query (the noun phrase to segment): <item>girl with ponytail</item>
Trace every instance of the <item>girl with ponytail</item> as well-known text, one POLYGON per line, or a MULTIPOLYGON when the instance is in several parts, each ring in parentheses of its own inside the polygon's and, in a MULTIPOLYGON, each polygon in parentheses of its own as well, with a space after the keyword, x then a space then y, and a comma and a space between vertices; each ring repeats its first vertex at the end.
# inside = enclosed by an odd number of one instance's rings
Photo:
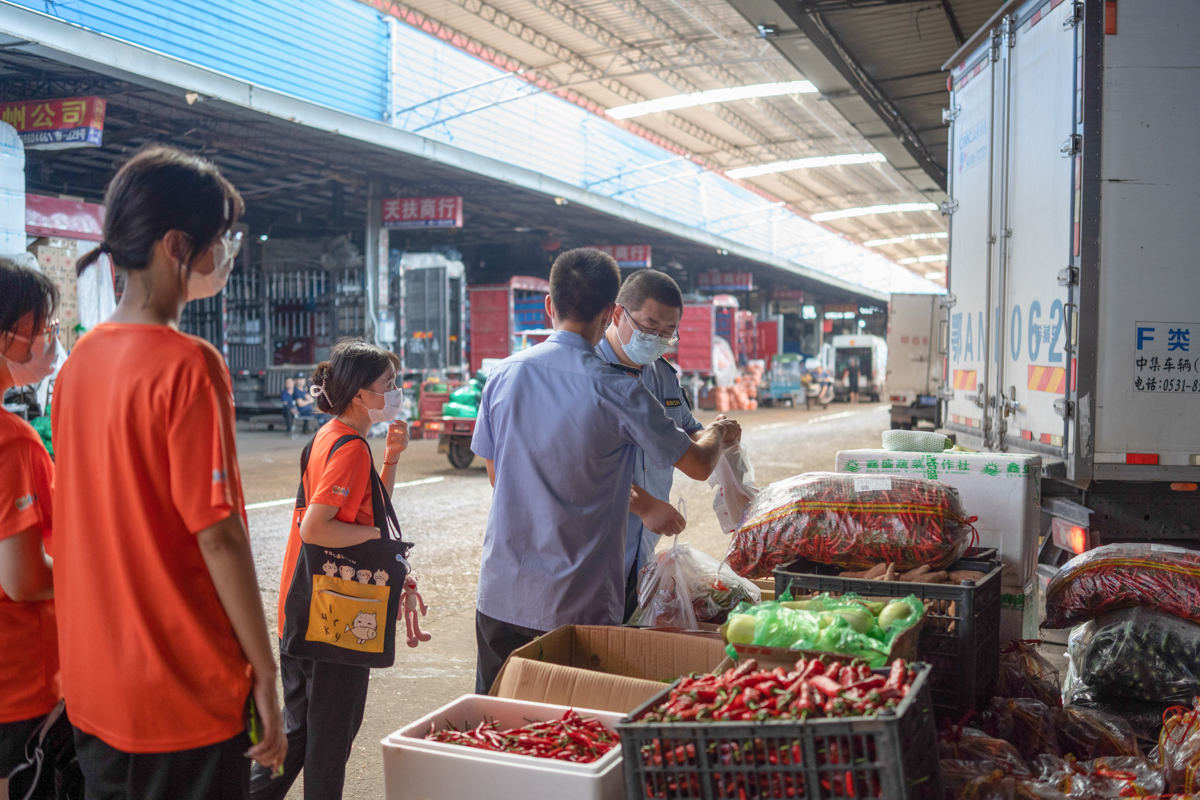
MULTIPOLYGON (((285 607, 303 544, 342 549, 380 539, 371 490, 373 456, 365 438, 373 422, 389 422, 380 477, 386 497, 393 493, 398 460, 408 443, 407 423, 395 419, 401 409, 402 391, 395 387, 400 362, 396 354, 355 338, 339 342, 332 348, 330 359, 318 365, 312 376, 310 389, 321 412, 335 416, 314 435, 302 478, 306 506, 294 514, 281 576, 278 613, 288 750, 283 777, 273 780, 266 769, 255 767, 251 782, 252 800, 282 800, 303 769, 305 797, 332 800, 342 797, 346 761, 363 718, 370 671, 368 667, 295 657, 284 651, 285 607), (339 447, 339 442, 348 437, 355 440, 339 447)), ((398 569, 393 576, 372 576, 376 582, 400 579, 398 569)), ((374 621, 380 626, 387 617, 374 621)))
POLYGON ((220 353, 204 340, 178 331, 181 312, 188 300, 211 296, 223 288, 241 241, 231 230, 243 209, 242 198, 212 163, 171 148, 153 147, 136 154, 117 173, 107 189, 103 244, 78 261, 80 272, 106 252, 127 280, 116 313, 81 338, 59 374, 51 415, 58 475, 54 512, 54 586, 58 614, 62 688, 76 733, 77 753, 91 797, 242 798, 248 789, 250 757, 273 768, 283 763, 287 745, 275 687, 276 671, 250 549, 235 444, 235 419, 229 373, 220 353), (258 716, 261 738, 252 746, 246 719, 258 716))

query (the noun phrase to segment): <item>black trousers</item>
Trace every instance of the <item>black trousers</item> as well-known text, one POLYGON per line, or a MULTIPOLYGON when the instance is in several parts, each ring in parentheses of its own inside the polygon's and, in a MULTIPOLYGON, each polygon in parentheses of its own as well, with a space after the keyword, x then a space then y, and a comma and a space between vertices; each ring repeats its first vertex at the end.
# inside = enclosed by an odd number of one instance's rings
POLYGON ((627 576, 625 590, 625 604, 623 622, 628 623, 638 606, 638 581, 639 565, 635 558, 635 562, 627 576))
POLYGON ((369 679, 369 668, 297 659, 281 653, 280 665, 284 696, 284 727, 289 743, 282 776, 273 779, 269 770, 255 763, 251 775, 251 796, 256 800, 283 800, 303 768, 304 776, 304 796, 306 800, 340 800, 344 786, 346 764, 363 718, 369 679))
POLYGON ((5 778, 20 764, 25 763, 25 747, 27 742, 45 718, 45 715, 24 720, 5 723, 0 723, 0 778, 5 778))
POLYGON ((476 634, 478 653, 477 657, 476 694, 484 695, 488 693, 505 661, 512 652, 544 634, 545 632, 505 623, 487 616, 476 610, 476 634))
POLYGON ((226 741, 204 747, 164 753, 128 753, 114 748, 98 738, 74 729, 76 754, 86 783, 85 797, 89 800, 244 800, 248 797, 250 762, 244 755, 251 743, 245 731, 226 741))

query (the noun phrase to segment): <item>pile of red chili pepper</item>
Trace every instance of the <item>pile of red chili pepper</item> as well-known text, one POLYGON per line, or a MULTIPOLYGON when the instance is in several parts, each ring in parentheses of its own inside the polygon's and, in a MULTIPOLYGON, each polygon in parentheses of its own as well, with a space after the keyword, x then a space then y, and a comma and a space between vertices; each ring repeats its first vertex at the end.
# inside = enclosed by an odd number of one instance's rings
POLYGON ((596 761, 620 742, 618 734, 606 728, 594 718, 584 718, 572 709, 567 711, 559 720, 532 723, 519 728, 501 730, 497 722, 482 722, 472 729, 459 730, 449 723, 445 729, 436 731, 433 724, 425 739, 498 752, 510 753, 580 763, 590 763, 596 761))
POLYGON ((800 659, 790 672, 781 667, 759 672, 757 662, 751 659, 721 675, 695 675, 683 678, 671 691, 665 702, 647 712, 639 721, 646 722, 714 721, 760 721, 775 718, 804 720, 808 718, 870 716, 881 710, 897 706, 910 690, 917 672, 900 659, 895 660, 887 677, 876 674, 862 662, 847 664, 818 658, 810 660, 800 659))

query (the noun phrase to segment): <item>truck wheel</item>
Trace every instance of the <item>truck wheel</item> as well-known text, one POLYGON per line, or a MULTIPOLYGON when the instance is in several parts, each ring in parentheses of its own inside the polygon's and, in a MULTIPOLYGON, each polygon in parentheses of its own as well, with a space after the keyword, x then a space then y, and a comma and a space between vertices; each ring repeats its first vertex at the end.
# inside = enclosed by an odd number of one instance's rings
POLYGON ((475 455, 469 446, 463 445, 452 441, 448 446, 448 459, 452 466, 458 469, 465 469, 470 467, 475 457, 475 455))

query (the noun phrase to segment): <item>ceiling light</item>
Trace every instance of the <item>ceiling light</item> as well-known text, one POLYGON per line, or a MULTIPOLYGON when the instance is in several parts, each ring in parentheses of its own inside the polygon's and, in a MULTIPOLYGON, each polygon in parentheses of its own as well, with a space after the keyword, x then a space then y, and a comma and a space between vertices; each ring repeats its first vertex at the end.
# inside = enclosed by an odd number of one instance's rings
POLYGON ((738 179, 787 171, 832 166, 885 162, 886 158, 880 153, 863 153, 831 156, 824 156, 775 162, 759 165, 733 169, 725 173, 729 178, 738 179))
POLYGON ((930 273, 927 273, 924 277, 929 280, 939 280, 944 278, 944 273, 940 272, 934 272, 930 273))
POLYGON ((884 239, 871 240, 864 242, 864 246, 871 247, 902 243, 908 241, 934 239, 944 239, 948 238, 948 232, 934 232, 932 233, 920 233, 884 239))
POLYGON ((937 255, 932 255, 906 258, 898 260, 896 263, 904 265, 918 263, 927 263, 947 260, 947 254, 939 254, 937 255))
POLYGON ((938 205, 933 203, 902 203, 900 204, 882 205, 845 209, 818 213, 810 216, 813 221, 823 221, 877 214, 919 211, 930 211, 938 209, 938 205))
POLYGON ((702 105, 745 99, 804 93, 815 93, 818 89, 809 81, 803 80, 784 82, 768 83, 711 90, 671 96, 607 109, 606 114, 615 119, 627 119, 657 112, 674 110, 702 105))

